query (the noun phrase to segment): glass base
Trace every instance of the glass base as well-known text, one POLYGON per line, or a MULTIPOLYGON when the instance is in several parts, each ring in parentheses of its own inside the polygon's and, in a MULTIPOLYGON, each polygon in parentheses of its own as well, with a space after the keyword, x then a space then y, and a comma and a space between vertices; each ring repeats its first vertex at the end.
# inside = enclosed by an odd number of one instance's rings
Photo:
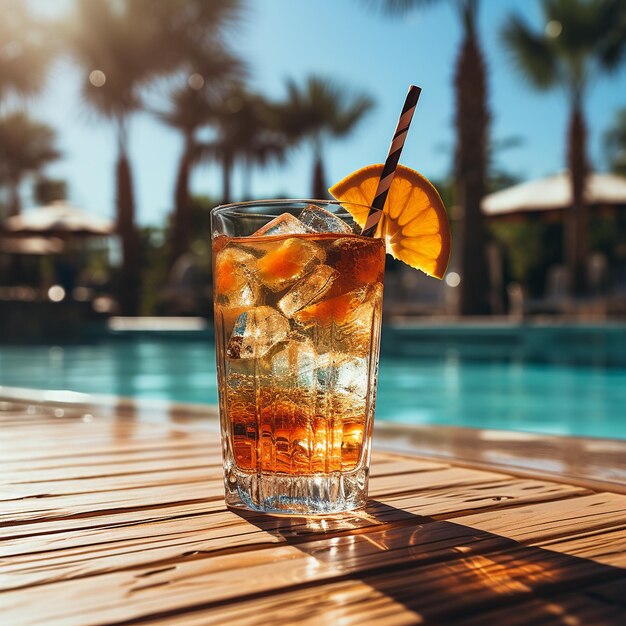
POLYGON ((225 497, 227 505, 259 512, 301 516, 334 514, 356 509, 365 506, 367 498, 368 470, 363 469, 340 473, 293 476, 282 474, 248 473, 232 467, 225 470, 225 497))

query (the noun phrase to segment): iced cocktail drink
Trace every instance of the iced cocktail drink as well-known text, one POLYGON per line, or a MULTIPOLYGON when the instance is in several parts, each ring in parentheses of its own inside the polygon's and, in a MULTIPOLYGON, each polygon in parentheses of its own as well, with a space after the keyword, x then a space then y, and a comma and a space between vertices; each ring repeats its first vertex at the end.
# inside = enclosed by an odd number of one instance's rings
POLYGON ((385 251, 383 240, 356 235, 350 216, 338 203, 286 201, 271 201, 218 207, 212 214, 215 317, 220 413, 225 470, 226 503, 267 512, 313 514, 337 512, 363 506, 367 493, 371 435, 377 375, 385 251))

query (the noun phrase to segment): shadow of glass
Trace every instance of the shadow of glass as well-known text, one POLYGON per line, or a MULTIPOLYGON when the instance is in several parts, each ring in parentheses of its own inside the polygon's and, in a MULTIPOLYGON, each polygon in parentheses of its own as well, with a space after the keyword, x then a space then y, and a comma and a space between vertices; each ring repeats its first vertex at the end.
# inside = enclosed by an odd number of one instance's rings
MULTIPOLYGON (((280 538, 282 543, 295 547, 314 560, 313 578, 293 583, 315 588, 325 583, 324 590, 298 598, 312 613, 332 611, 333 620, 354 619, 354 611, 367 613, 367 607, 377 610, 387 602, 411 612, 419 623, 439 623, 443 620, 456 623, 561 624, 570 626, 589 623, 590 610, 597 624, 626 624, 626 570, 543 548, 527 546, 509 538, 453 522, 424 517, 372 500, 365 509, 333 517, 313 518, 270 516, 232 509, 238 515, 262 530, 280 538), (328 584, 341 584, 344 589, 346 581, 354 583, 351 594, 329 593, 328 584), (603 594, 597 586, 611 582, 611 594, 603 594)), ((272 593, 290 593, 283 588, 272 593)))

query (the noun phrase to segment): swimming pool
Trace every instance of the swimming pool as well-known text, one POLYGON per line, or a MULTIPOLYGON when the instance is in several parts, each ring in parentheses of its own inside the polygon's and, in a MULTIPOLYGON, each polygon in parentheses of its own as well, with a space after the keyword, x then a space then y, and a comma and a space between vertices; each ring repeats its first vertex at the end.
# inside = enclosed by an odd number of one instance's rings
MULTIPOLYGON (((419 424, 438 424, 626 439, 626 325, 600 326, 440 326, 384 328, 376 419, 419 424)), ((217 403, 214 346, 208 333, 178 337, 141 333, 105 337, 87 344, 34 346, 0 346, 0 385, 54 389, 198 403, 217 403)))

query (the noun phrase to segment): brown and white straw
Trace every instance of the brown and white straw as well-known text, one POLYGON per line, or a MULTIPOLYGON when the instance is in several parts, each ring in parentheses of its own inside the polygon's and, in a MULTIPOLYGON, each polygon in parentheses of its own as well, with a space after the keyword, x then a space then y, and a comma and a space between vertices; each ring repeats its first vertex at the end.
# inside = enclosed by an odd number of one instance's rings
POLYGON ((379 181, 377 189, 365 224, 361 234, 365 236, 373 236, 380 221, 389 189, 392 183, 413 115, 422 89, 412 84, 407 95, 379 181))

